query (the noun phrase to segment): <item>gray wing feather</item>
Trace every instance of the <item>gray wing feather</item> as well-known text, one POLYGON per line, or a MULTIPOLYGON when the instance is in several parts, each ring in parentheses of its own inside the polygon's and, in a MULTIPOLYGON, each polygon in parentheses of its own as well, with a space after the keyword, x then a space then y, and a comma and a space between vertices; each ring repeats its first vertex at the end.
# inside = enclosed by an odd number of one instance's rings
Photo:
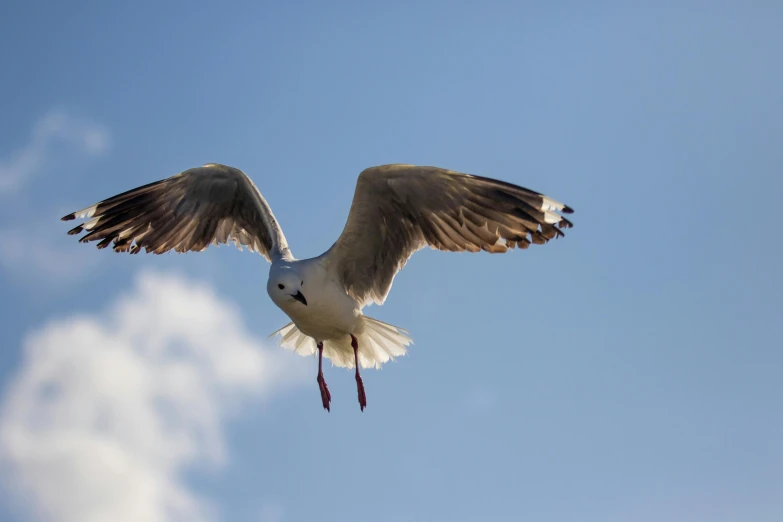
POLYGON ((396 273, 402 269, 412 254, 425 246, 444 251, 502 253, 513 247, 526 248, 531 244, 544 244, 551 238, 563 235, 561 228, 569 228, 573 224, 556 212, 571 213, 572 209, 539 193, 509 183, 434 167, 421 167, 410 165, 385 165, 366 169, 360 174, 348 219, 341 236, 324 257, 332 272, 353 298, 364 304, 371 302, 382 304, 388 294, 396 273))
POLYGON ((125 192, 63 217, 65 221, 81 218, 90 220, 68 231, 71 235, 87 232, 79 241, 83 243, 97 241, 99 249, 112 245, 115 251, 136 254, 143 249, 148 253, 202 251, 212 244, 226 244, 232 241, 241 251, 243 246, 262 255, 269 261, 271 255, 289 251, 286 240, 266 201, 250 179, 240 169, 216 164, 208 164, 125 192))

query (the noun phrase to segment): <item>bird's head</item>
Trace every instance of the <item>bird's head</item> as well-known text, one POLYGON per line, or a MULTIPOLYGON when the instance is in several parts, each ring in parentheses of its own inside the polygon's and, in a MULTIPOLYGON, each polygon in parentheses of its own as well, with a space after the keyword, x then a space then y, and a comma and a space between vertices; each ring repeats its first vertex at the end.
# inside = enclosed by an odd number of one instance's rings
POLYGON ((304 279, 298 271, 291 267, 285 266, 272 271, 267 284, 267 291, 273 301, 280 307, 290 306, 298 302, 300 306, 307 306, 307 301, 303 293, 304 279))

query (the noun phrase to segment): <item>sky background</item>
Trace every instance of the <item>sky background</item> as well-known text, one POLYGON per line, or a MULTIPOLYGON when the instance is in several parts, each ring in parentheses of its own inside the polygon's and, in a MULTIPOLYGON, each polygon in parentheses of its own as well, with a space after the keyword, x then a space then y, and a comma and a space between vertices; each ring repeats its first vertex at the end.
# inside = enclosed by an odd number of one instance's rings
POLYGON ((0 312, 0 520, 11 522, 241 522, 352 521, 763 522, 783 520, 783 453, 780 240, 783 150, 783 4, 772 2, 478 2, 28 2, 10 0, 0 6, 0 312), (574 227, 562 240, 501 256, 418 252, 397 278, 387 304, 364 313, 408 329, 415 339, 408 356, 364 376, 370 407, 360 413, 352 373, 326 364, 333 412, 323 412, 315 379, 317 361, 284 351, 265 337, 288 321, 266 296, 267 263, 260 256, 226 247, 188 255, 124 256, 78 244, 58 218, 106 197, 207 162, 230 163, 249 174, 269 201, 297 257, 318 256, 343 230, 358 173, 367 166, 395 162, 435 165, 510 181, 544 193, 575 208, 574 227))

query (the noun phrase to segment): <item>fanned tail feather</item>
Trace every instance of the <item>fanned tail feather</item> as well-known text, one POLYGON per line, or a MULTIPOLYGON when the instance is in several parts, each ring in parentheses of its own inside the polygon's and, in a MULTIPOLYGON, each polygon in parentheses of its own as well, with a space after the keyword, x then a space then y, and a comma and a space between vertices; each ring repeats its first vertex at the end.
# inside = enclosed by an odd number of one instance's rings
MULTIPOLYGON (((407 353, 407 346, 413 342, 406 330, 362 315, 359 332, 355 333, 359 346, 359 362, 362 368, 374 368, 378 369, 385 363, 407 353)), ((314 355, 318 354, 315 340, 299 331, 293 323, 289 323, 270 335, 270 340, 279 334, 281 346, 303 356, 314 355)), ((354 368, 354 356, 350 336, 346 335, 344 339, 336 340, 328 340, 324 342, 324 357, 329 359, 334 366, 349 368, 354 368)))

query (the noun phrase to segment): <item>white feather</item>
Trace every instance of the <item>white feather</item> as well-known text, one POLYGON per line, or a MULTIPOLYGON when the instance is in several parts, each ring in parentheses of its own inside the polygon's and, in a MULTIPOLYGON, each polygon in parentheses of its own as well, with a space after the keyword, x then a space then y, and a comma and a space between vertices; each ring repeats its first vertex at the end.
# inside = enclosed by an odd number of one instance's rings
POLYGON ((100 219, 96 218, 84 224, 83 227, 86 230, 91 230, 95 227, 99 220, 100 219))
POLYGON ((542 211, 561 211, 565 208, 564 204, 556 201, 544 196, 541 208, 542 211))
POLYGON ((79 219, 89 218, 93 217, 97 208, 97 205, 95 205, 86 208, 74 213, 74 218, 79 219))
POLYGON ((545 221, 546 223, 553 224, 559 223, 562 219, 563 218, 559 215, 549 211, 544 211, 545 221))
MULTIPOLYGON (((364 368, 374 368, 378 369, 385 363, 407 353, 407 346, 413 343, 406 330, 365 316, 361 316, 361 333, 356 334, 359 347, 358 353, 360 366, 364 368)), ((317 347, 314 340, 300 332, 294 323, 289 323, 269 336, 270 339, 278 335, 282 336, 279 345, 303 356, 308 356, 317 353, 317 347)), ((346 335, 341 339, 324 341, 324 357, 330 360, 333 366, 351 368, 355 367, 353 350, 350 336, 346 335)))

